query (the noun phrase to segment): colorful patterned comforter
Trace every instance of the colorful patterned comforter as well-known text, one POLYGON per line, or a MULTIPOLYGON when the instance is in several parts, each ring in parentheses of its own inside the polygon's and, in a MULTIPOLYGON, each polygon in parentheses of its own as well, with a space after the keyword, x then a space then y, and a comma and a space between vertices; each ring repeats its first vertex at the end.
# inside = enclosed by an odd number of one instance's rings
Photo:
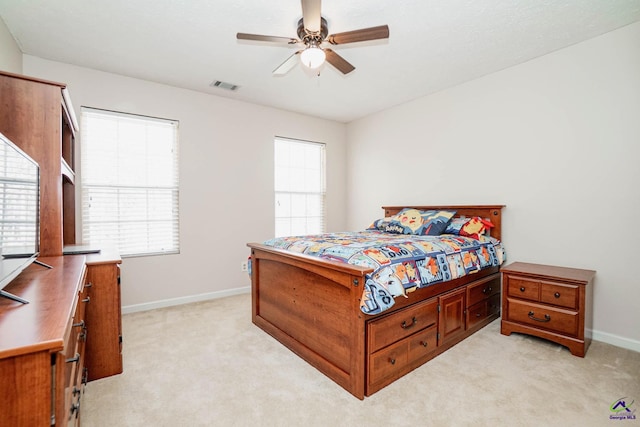
POLYGON ((478 271, 484 268, 501 265, 506 258, 501 242, 494 238, 482 236, 478 239, 446 234, 438 236, 408 235, 395 234, 378 231, 368 230, 360 232, 345 232, 316 235, 275 238, 264 242, 269 246, 359 266, 370 267, 374 271, 367 276, 360 310, 367 314, 377 314, 393 306, 395 297, 404 296, 418 288, 441 282, 452 280, 478 271))

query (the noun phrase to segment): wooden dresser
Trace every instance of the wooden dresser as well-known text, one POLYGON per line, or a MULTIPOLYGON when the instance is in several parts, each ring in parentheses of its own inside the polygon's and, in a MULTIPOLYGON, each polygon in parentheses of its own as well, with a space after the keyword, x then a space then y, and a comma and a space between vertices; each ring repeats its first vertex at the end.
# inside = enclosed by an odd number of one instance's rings
POLYGON ((76 245, 75 186, 75 137, 78 125, 66 84, 0 71, 0 131, 37 162, 40 167, 40 260, 53 268, 32 264, 7 286, 5 290, 30 301, 25 305, 0 297, 0 427, 66 425, 79 425, 82 390, 87 381, 121 373, 123 369, 121 349, 122 345, 120 287, 120 256, 116 251, 106 250, 90 255, 63 255, 65 246, 76 245))
POLYGON ((508 335, 514 332, 527 334, 550 340, 567 347, 573 355, 583 357, 591 341, 593 293, 593 281, 596 271, 517 262, 502 268, 503 282, 503 307, 501 327, 501 334, 508 335))
POLYGON ((87 381, 122 372, 121 339, 118 277, 95 269, 102 268, 117 272, 120 259, 116 254, 95 255, 92 261, 83 255, 38 258, 52 269, 33 263, 6 287, 8 291, 27 300, 29 304, 23 304, 0 297, 0 420, 0 425, 19 426, 79 425, 82 392, 87 381))

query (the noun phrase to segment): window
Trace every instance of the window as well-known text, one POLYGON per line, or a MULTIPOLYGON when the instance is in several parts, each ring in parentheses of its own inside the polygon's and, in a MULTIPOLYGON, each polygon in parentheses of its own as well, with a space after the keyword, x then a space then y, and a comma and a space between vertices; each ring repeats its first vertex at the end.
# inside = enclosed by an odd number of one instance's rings
POLYGON ((316 143, 282 138, 276 138, 274 147, 275 181, 275 237, 294 235, 316 234, 325 232, 325 211, 324 207, 325 193, 325 144, 316 143))
POLYGON ((91 245, 113 243, 123 256, 179 253, 178 178, 178 121, 167 120, 82 107, 81 117, 81 154, 82 242, 91 245))

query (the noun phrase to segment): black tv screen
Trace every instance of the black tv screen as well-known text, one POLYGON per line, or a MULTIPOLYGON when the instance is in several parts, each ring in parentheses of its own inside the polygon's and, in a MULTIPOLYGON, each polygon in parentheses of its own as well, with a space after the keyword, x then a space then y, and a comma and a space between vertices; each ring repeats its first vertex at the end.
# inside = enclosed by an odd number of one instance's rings
POLYGON ((0 295, 25 303, 25 300, 3 289, 30 264, 37 258, 39 250, 39 168, 38 164, 0 132, 0 295))

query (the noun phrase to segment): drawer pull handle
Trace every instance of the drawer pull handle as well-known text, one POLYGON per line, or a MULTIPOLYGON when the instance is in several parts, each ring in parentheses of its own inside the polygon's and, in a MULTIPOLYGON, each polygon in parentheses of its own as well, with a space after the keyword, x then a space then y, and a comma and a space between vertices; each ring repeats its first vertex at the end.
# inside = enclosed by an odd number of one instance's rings
POLYGON ((481 317, 481 313, 476 313, 476 318, 480 318, 481 317))
POLYGON ((428 342, 426 341, 420 341, 420 344, 424 347, 426 348, 428 346, 428 342))
POLYGON ((78 362, 80 358, 80 354, 76 352, 75 357, 67 359, 66 358, 66 363, 71 363, 78 362))
POLYGON ((560 297, 560 293, 559 292, 555 292, 554 296, 555 298, 559 298, 560 297))
POLYGON ((550 315, 546 314, 544 315, 544 319, 542 319, 534 317, 534 313, 535 312, 531 311, 528 313, 528 317, 533 320, 540 322, 549 322, 551 319, 550 315))
POLYGON ((84 285, 86 288, 91 288, 93 286, 92 282, 89 282, 84 285))
POLYGON ((525 287, 520 287, 520 291, 523 292, 525 291, 525 287))
MULTIPOLYGON (((489 288, 484 288, 482 292, 484 294, 490 293, 492 291, 492 287, 487 287, 489 288)), ((520 289, 523 290, 523 288, 520 289)))
POLYGON ((90 297, 87 297, 81 300, 83 301, 81 302, 85 303, 89 303, 90 301, 90 297))
POLYGON ((408 329, 414 326, 417 322, 417 319, 414 315, 414 317, 412 317, 412 323, 408 325, 407 326, 406 321, 403 321, 401 325, 402 328, 404 329, 408 329))
POLYGON ((76 327, 80 327, 84 328, 85 325, 84 320, 79 321, 81 322, 75 323, 71 326, 76 327))
POLYGON ((392 365, 395 365, 396 361, 396 359, 394 358, 390 358, 389 361, 392 365))

